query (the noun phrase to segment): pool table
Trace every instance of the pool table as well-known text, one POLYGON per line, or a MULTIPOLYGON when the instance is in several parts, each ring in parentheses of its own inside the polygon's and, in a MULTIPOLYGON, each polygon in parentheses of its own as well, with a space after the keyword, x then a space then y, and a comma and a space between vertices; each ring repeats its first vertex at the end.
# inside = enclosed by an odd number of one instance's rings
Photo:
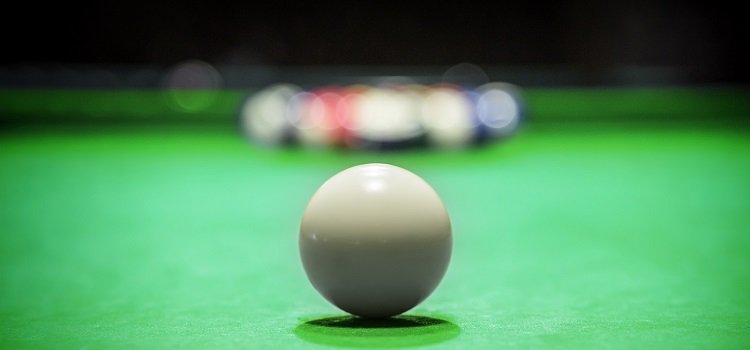
POLYGON ((394 348, 423 347, 439 349, 558 348, 597 349, 678 348, 749 349, 750 341, 750 91, 739 88, 530 88, 525 91, 528 116, 516 135, 504 141, 461 150, 416 149, 386 152, 262 148, 245 139, 235 123, 239 103, 250 91, 213 91, 202 103, 176 108, 160 90, 0 90, 0 257, 0 349, 93 348, 122 349, 147 348, 394 348), (346 167, 367 162, 391 163, 412 170, 430 183, 443 198, 453 223, 454 251, 447 274, 433 295, 403 316, 389 320, 352 319, 326 302, 310 285, 300 263, 297 242, 299 221, 307 201, 324 180, 346 167))

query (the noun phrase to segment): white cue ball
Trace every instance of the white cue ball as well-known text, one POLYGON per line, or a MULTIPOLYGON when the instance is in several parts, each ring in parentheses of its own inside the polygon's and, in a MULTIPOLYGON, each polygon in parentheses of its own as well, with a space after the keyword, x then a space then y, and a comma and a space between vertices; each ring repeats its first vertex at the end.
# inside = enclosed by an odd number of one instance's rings
POLYGON ((451 224, 445 206, 433 188, 417 175, 397 166, 373 163, 355 166, 340 172, 325 182, 312 197, 302 217, 299 240, 301 259, 310 282, 325 298, 340 309, 357 316, 375 318, 395 316, 413 308, 429 296, 444 276, 450 260, 452 248, 451 224))

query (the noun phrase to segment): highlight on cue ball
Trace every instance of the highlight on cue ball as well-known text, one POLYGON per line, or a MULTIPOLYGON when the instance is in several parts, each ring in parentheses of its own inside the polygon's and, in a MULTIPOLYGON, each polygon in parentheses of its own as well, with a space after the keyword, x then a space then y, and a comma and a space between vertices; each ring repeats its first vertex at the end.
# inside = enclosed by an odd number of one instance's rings
POLYGON ((322 296, 337 307, 353 315, 370 318, 380 318, 398 315, 416 306, 430 295, 444 276, 450 260, 452 248, 452 229, 447 211, 439 196, 430 185, 417 175, 400 167, 386 164, 371 163, 355 166, 342 171, 327 180, 314 194, 304 212, 300 226, 299 245, 302 264, 311 283, 322 296))

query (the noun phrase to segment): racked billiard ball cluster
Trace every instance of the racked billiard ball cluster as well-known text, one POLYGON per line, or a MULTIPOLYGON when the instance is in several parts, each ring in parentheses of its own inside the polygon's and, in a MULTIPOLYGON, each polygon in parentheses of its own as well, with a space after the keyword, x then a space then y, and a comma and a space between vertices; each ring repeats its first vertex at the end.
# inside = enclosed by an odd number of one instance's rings
POLYGON ((255 143, 272 146, 299 145, 317 149, 334 148, 387 150, 417 147, 446 148, 457 148, 486 143, 507 138, 513 134, 521 121, 524 108, 520 88, 508 83, 490 83, 471 89, 448 84, 426 85, 400 85, 380 86, 358 85, 343 87, 322 87, 306 91, 292 84, 279 84, 268 87, 252 95, 243 103, 240 113, 240 124, 245 134, 255 143))

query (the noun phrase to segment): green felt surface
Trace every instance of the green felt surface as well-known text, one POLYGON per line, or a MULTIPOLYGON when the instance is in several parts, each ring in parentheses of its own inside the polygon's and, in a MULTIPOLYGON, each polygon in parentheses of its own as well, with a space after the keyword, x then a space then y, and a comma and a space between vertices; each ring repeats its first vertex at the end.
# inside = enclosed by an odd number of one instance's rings
MULTIPOLYGON (((0 89, 0 122, 65 122, 71 120, 93 122, 125 121, 132 122, 155 122, 193 121, 225 123, 236 119, 241 103, 257 90, 163 90, 155 89, 111 90, 43 89, 0 89)), ((652 88, 523 88, 522 93, 528 114, 535 121, 558 122, 581 121, 613 121, 622 122, 645 121, 673 121, 714 122, 718 121, 731 122, 739 120, 747 122, 750 115, 750 89, 743 87, 720 86, 714 87, 677 87, 652 88)))
POLYGON ((462 349, 533 348, 750 348, 750 135, 747 130, 722 128, 576 127, 529 126, 509 142, 463 152, 358 153, 260 149, 249 145, 230 127, 111 128, 22 131, 0 136, 0 349, 82 348, 251 348, 398 347, 421 346, 462 349), (323 180, 350 165, 373 161, 401 165, 421 175, 442 195, 454 223, 455 251, 449 271, 434 295, 395 324, 373 325, 346 319, 315 292, 306 279, 297 254, 297 225, 306 202, 323 180))

